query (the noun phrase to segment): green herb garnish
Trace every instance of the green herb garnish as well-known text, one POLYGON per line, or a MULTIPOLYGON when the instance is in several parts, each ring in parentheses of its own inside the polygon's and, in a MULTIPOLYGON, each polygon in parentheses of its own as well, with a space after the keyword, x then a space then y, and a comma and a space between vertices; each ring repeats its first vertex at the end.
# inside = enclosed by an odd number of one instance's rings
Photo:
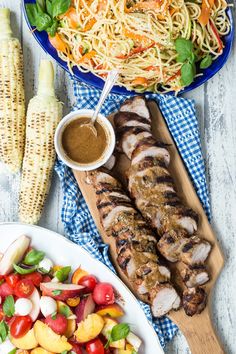
POLYGON ((36 269, 37 271, 37 266, 33 266, 30 268, 24 268, 19 266, 14 263, 13 262, 13 267, 16 272, 22 275, 33 273, 36 269))
POLYGON ((57 315, 57 311, 56 311, 51 314, 51 318, 54 320, 56 320, 57 315))
POLYGON ((43 259, 45 255, 45 253, 41 251, 34 250, 30 250, 26 255, 22 263, 23 263, 27 265, 38 265, 43 259))
POLYGON ((56 290, 53 290, 52 293, 53 295, 57 296, 61 294, 62 292, 62 290, 58 290, 60 289, 56 290))
POLYGON ((196 57, 193 51, 193 44, 191 41, 184 38, 178 38, 175 42, 175 48, 178 54, 177 58, 177 62, 183 63, 182 67, 181 68, 181 83, 183 86, 187 86, 191 84, 193 81, 196 74, 196 57))
POLYGON ((3 304, 3 310, 4 314, 8 317, 12 317, 14 315, 15 311, 15 306, 14 299, 12 295, 10 295, 6 297, 3 304))
POLYGON ((9 328, 6 322, 2 320, 0 323, 0 343, 3 343, 6 339, 8 335, 9 331, 9 328))
POLYGON ((70 306, 65 305, 61 305, 63 306, 60 306, 59 311, 59 313, 63 315, 67 318, 71 315, 71 311, 69 307, 70 306))
POLYGON ((130 326, 126 323, 121 323, 116 325, 115 325, 112 329, 108 340, 105 346, 105 348, 108 348, 110 344, 111 343, 119 340, 124 339, 127 337, 130 332, 130 326))
POLYGON ((54 275, 55 275, 55 276, 60 282, 64 282, 68 277, 70 272, 71 272, 71 266, 68 266, 64 267, 56 271, 54 275))
POLYGON ((16 347, 15 349, 14 349, 7 353, 10 354, 15 354, 17 351, 16 347))
POLYGON ((201 60, 200 67, 201 69, 205 69, 209 67, 212 63, 212 56, 209 54, 208 54, 201 60))
POLYGON ((71 4, 71 0, 36 0, 36 4, 26 4, 26 10, 29 21, 32 26, 35 26, 38 31, 42 31, 44 30, 48 32, 51 37, 55 36, 59 24, 59 20, 58 16, 59 16, 67 12, 71 4))

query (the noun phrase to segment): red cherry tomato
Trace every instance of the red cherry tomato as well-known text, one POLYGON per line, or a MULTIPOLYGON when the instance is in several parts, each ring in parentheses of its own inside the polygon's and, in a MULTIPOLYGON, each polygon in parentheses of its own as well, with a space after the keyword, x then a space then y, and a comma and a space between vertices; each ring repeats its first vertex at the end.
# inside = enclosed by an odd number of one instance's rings
POLYGON ((104 354, 104 348, 103 344, 101 340, 97 338, 97 339, 92 340, 86 344, 86 352, 89 354, 104 354))
POLYGON ((20 279, 16 284, 14 291, 15 295, 18 297, 28 298, 33 292, 34 290, 34 285, 32 281, 27 279, 20 279))
POLYGON ((96 285, 93 292, 93 299, 97 305, 106 305, 113 304, 115 301, 115 297, 113 288, 111 284, 107 283, 103 283, 101 282, 96 285))
POLYGON ((65 333, 67 329, 67 324, 68 324, 67 320, 65 316, 61 314, 56 314, 55 317, 51 315, 48 315, 45 319, 45 323, 56 333, 60 335, 66 334, 65 333))
POLYGON ((30 316, 16 316, 12 322, 10 328, 10 332, 12 336, 12 337, 17 338, 23 337, 30 329, 32 324, 32 320, 31 320, 30 316))
POLYGON ((32 281, 33 284, 37 287, 39 287, 43 280, 43 278, 42 274, 41 274, 37 272, 32 272, 34 273, 24 275, 22 278, 23 279, 27 279, 31 281, 32 281))
POLYGON ((84 291, 91 292, 93 291, 98 282, 96 277, 92 275, 87 275, 85 276, 84 276, 80 278, 78 283, 79 285, 83 285, 85 287, 84 291))
POLYGON ((7 282, 4 282, 4 283, 0 285, 0 295, 3 299, 4 298, 10 295, 13 295, 14 290, 13 289, 7 282))
POLYGON ((77 343, 72 340, 67 341, 72 345, 72 347, 71 351, 74 352, 76 353, 74 354, 83 354, 83 352, 81 346, 77 343))
POLYGON ((17 274, 11 273, 13 274, 10 274, 6 276, 5 275, 5 279, 7 283, 10 287, 14 288, 17 282, 18 282, 20 278, 21 277, 17 274))

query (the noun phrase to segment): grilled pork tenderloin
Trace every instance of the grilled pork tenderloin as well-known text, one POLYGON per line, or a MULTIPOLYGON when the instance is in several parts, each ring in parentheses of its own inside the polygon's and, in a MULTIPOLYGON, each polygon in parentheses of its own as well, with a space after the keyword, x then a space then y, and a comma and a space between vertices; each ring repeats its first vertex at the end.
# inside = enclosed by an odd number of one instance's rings
MULTIPOLYGON (((128 185, 128 189, 138 208, 142 214, 158 232, 160 239, 158 242, 158 249, 165 258, 171 262, 181 261, 183 270, 181 275, 186 285, 190 287, 205 283, 208 279, 207 272, 200 270, 200 266, 207 258, 211 249, 209 242, 195 235, 198 224, 198 216, 196 212, 183 204, 177 193, 173 180, 168 169, 170 161, 170 156, 167 145, 162 142, 156 140, 151 133, 151 117, 145 99, 139 96, 126 101, 121 107, 119 112, 114 116, 114 120, 117 131, 117 135, 118 139, 117 146, 118 151, 124 152, 131 161, 131 165, 127 173, 128 185), (197 265, 199 267, 198 272, 196 269, 197 265)), ((191 313, 185 305, 186 314, 191 313)), ((200 306, 196 312, 204 308, 200 306)))

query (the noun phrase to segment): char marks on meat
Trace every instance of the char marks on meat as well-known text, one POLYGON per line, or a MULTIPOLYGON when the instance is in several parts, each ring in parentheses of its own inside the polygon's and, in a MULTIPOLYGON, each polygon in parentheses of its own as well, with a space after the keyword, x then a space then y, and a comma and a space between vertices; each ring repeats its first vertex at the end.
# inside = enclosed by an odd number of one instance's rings
POLYGON ((188 316, 192 316, 196 314, 200 314, 202 312, 206 305, 207 297, 205 290, 201 287, 196 287, 194 288, 190 288, 186 289, 183 293, 183 307, 185 311, 188 316))
MULTIPOLYGON (((205 268, 200 268, 207 258, 211 249, 210 243, 197 235, 198 219, 198 214, 193 210, 185 205, 177 193, 172 176, 169 170, 170 156, 168 145, 156 140, 152 135, 151 130, 151 116, 145 98, 139 96, 125 101, 120 110, 114 117, 114 122, 116 127, 118 139, 117 147, 119 151, 124 153, 131 161, 130 167, 127 172, 128 188, 130 195, 135 202, 137 208, 154 229, 156 229, 160 238, 157 244, 158 249, 163 256, 170 262, 179 262, 183 265, 180 273, 185 284, 189 288, 196 287, 208 281, 209 277, 205 268)), ((205 306, 206 298, 202 295, 201 303, 196 311, 191 310, 192 302, 185 306, 186 313, 190 315, 200 312, 201 306, 205 306)), ((203 292, 202 288, 195 288, 195 293, 187 288, 186 293, 192 295, 193 302, 198 299, 203 292)))
POLYGON ((142 300, 150 304, 154 315, 160 317, 164 315, 173 309, 177 309, 180 305, 180 299, 176 291, 170 282, 170 272, 168 268, 159 262, 157 246, 157 240, 152 229, 148 227, 146 222, 138 211, 134 208, 130 199, 119 182, 107 173, 98 170, 88 173, 89 182, 93 185, 96 193, 96 202, 100 217, 101 222, 108 235, 115 237, 116 244, 117 262, 120 268, 128 278, 133 289, 138 293, 142 300))

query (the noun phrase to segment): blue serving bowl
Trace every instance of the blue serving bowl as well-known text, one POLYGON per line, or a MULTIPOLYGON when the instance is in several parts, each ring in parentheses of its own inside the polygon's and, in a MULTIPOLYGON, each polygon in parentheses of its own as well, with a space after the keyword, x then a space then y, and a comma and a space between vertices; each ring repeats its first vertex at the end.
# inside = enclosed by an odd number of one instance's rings
MULTIPOLYGON (((223 38, 224 48, 223 53, 214 61, 210 67, 200 71, 204 74, 197 77, 192 84, 184 88, 180 94, 188 92, 198 87, 203 84, 216 74, 225 64, 229 56, 233 44, 234 34, 234 26, 233 15, 231 9, 227 9, 228 16, 230 20, 231 24, 231 30, 229 34, 223 38)), ((43 49, 48 54, 65 70, 69 72, 66 62, 59 58, 57 51, 53 48, 48 39, 48 35, 45 31, 41 32, 36 30, 32 32, 35 38, 43 49)), ((99 89, 103 89, 104 81, 91 73, 84 73, 80 71, 77 67, 73 67, 73 73, 75 78, 99 89)), ((133 91, 129 91, 123 87, 115 86, 112 90, 113 93, 124 95, 137 95, 137 92, 133 91)), ((25 0, 22 2, 23 12, 28 26, 32 31, 32 27, 29 22, 26 12, 25 5, 31 3, 35 3, 35 0, 25 0)))

